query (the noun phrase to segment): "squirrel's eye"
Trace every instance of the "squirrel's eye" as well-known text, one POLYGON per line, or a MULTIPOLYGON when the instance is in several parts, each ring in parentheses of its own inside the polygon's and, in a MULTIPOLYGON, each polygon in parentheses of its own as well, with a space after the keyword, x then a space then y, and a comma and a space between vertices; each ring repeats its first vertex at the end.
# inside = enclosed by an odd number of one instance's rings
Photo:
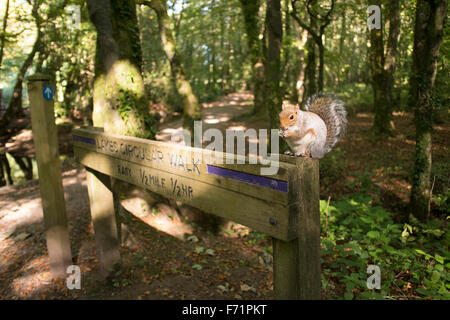
POLYGON ((292 120, 294 119, 294 115, 290 115, 289 119, 292 120))

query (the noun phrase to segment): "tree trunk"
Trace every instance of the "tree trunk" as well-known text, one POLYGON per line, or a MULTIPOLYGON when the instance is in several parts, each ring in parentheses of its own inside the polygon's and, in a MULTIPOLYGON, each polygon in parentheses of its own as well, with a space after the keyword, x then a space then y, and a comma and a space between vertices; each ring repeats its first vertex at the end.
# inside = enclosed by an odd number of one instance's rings
POLYGON ((0 186, 5 186, 7 181, 9 185, 13 185, 13 180, 11 176, 11 171, 4 147, 0 147, 0 186))
POLYGON ((183 128, 189 130, 191 133, 191 137, 193 138, 194 121, 201 120, 201 106, 189 82, 186 78, 185 71, 181 59, 181 57, 177 49, 175 40, 167 12, 166 4, 161 0, 152 0, 149 5, 157 13, 160 34, 162 45, 166 55, 169 60, 173 79, 178 93, 181 98, 183 106, 183 128))
POLYGON ((281 13, 280 0, 268 0, 267 3, 266 26, 268 43, 267 54, 265 61, 265 102, 268 108, 271 124, 271 128, 279 128, 279 120, 278 115, 281 110, 282 100, 280 86, 280 80, 281 76, 280 72, 281 68, 281 64, 280 57, 282 41, 282 30, 281 13))
MULTIPOLYGON (((304 104, 307 98, 316 93, 317 93, 317 89, 316 82, 317 76, 316 53, 316 44, 314 38, 312 34, 308 32, 307 40, 306 44, 307 56, 307 62, 305 70, 305 87, 304 94, 302 98, 302 104, 304 104)), ((317 24, 314 18, 310 17, 311 20, 310 25, 311 29, 315 31, 317 24)))
POLYGON ((153 138, 155 133, 152 129, 152 119, 149 112, 145 95, 143 79, 141 74, 142 58, 136 12, 136 5, 134 0, 87 0, 89 15, 97 31, 97 46, 95 66, 93 122, 94 126, 104 127, 106 132, 149 138, 153 138))
POLYGON ((32 64, 34 58, 36 54, 39 50, 41 45, 41 41, 42 35, 38 27, 38 34, 33 46, 32 51, 28 55, 26 59, 22 65, 17 76, 14 87, 11 99, 9 103, 6 111, 0 122, 1 129, 6 129, 7 123, 11 121, 14 118, 23 116, 22 91, 23 93, 23 81, 26 73, 32 64))
POLYGON ((304 90, 305 74, 305 70, 304 66, 305 62, 305 53, 304 46, 306 43, 307 31, 303 30, 301 33, 298 27, 294 22, 293 27, 294 33, 297 38, 297 43, 294 47, 294 60, 292 68, 292 73, 291 92, 290 101, 296 104, 300 103, 300 97, 303 97, 304 90), (298 44, 299 41, 302 44, 298 44))
POLYGON ((0 157, 0 187, 5 186, 6 184, 6 182, 3 171, 2 160, 3 160, 1 154, 0 157))
MULTIPOLYGON (((265 92, 264 90, 265 104, 267 105, 271 129, 278 129, 280 125, 279 120, 279 114, 282 108, 282 91, 280 87, 281 71, 281 62, 280 57, 283 37, 282 30, 281 9, 280 0, 268 0, 267 3, 265 25, 266 23, 267 41, 267 46, 265 59, 264 72, 265 92)), ((279 139, 279 151, 283 152, 289 149, 284 139, 279 139)))
MULTIPOLYGON (((306 6, 310 19, 310 23, 308 26, 302 21, 297 12, 296 5, 297 0, 291 0, 293 9, 293 16, 302 28, 306 29, 308 32, 310 37, 308 39, 309 43, 308 52, 308 56, 310 50, 314 50, 312 42, 315 42, 319 49, 319 67, 317 80, 318 90, 323 92, 324 82, 324 57, 325 47, 322 40, 326 27, 332 22, 330 17, 334 10, 335 0, 331 0, 331 6, 324 16, 313 12, 320 8, 317 2, 312 1, 307 3, 306 6), (313 9, 309 7, 310 5, 314 8, 313 9)), ((315 77, 316 69, 315 60, 313 65, 308 66, 306 71, 308 82, 309 82, 307 90, 305 90, 306 96, 307 97, 317 92, 314 84, 312 82, 312 77, 315 77)), ((311 52, 310 59, 307 60, 312 62, 315 58, 315 52, 311 52)))
POLYGON ((400 31, 400 0, 389 0, 387 8, 388 8, 387 19, 389 23, 389 31, 386 52, 385 60, 385 64, 384 68, 386 73, 386 93, 391 104, 389 108, 390 112, 394 111, 395 105, 395 100, 393 96, 394 84, 394 74, 396 61, 398 40, 400 31))
POLYGON ((432 91, 436 76, 438 55, 443 36, 443 32, 447 8, 447 0, 440 0, 430 1, 418 0, 416 10, 414 38, 413 60, 410 97, 414 112, 414 121, 416 129, 416 143, 410 205, 411 210, 415 217, 423 221, 428 219, 430 212, 430 203, 431 195, 430 176, 432 160, 431 150, 432 140, 431 138, 433 105, 432 91))
MULTIPOLYGON (((375 117, 372 129, 377 136, 392 135, 391 120, 391 115, 392 111, 390 109, 391 103, 389 95, 387 93, 386 73, 384 69, 385 61, 383 39, 383 19, 381 19, 381 29, 373 29, 369 31, 370 35, 370 57, 371 77, 374 100, 374 109, 375 117)), ((381 7, 381 1, 378 0, 376 4, 381 7)))
POLYGON ((339 53, 341 60, 342 58, 342 57, 344 46, 347 30, 346 19, 346 15, 345 10, 342 14, 341 26, 339 42, 339 53))
POLYGON ((17 155, 15 154, 11 154, 11 155, 19 166, 24 175, 25 179, 28 181, 33 179, 33 171, 32 162, 30 158, 26 156, 17 155))
POLYGON ((6 39, 6 32, 7 24, 9 13, 9 5, 10 1, 8 0, 6 0, 6 5, 5 12, 3 20, 2 29, 2 33, 0 39, 0 71, 2 65, 3 55, 6 39))
POLYGON ((291 96, 289 91, 290 85, 293 81, 292 76, 293 76, 292 67, 291 53, 293 45, 292 27, 291 23, 290 10, 290 0, 284 0, 284 9, 283 7, 284 15, 284 20, 283 43, 283 60, 281 66, 281 74, 283 78, 281 86, 281 96, 283 100, 287 96, 291 96))
POLYGON ((320 40, 318 44, 319 54, 319 63, 318 82, 318 91, 321 92, 323 91, 324 87, 324 56, 325 48, 322 39, 322 35, 320 35, 320 40))
POLYGON ((242 9, 250 53, 250 57, 252 66, 252 82, 254 98, 254 113, 263 114, 267 111, 264 104, 264 70, 262 46, 261 40, 259 38, 260 34, 259 17, 260 0, 240 0, 242 9))

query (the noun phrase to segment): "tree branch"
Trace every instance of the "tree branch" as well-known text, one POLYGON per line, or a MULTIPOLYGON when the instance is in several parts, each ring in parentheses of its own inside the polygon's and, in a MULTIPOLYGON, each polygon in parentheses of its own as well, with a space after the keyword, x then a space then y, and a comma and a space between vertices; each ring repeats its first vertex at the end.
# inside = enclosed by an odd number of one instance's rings
POLYGON ((314 15, 311 9, 310 10, 310 6, 314 0, 307 0, 307 10, 309 14, 317 20, 320 21, 325 21, 326 25, 325 26, 329 24, 331 21, 330 16, 333 11, 335 3, 335 0, 331 0, 331 6, 330 8, 324 17, 319 17, 318 15, 314 15))
POLYGON ((321 41, 321 37, 317 34, 315 30, 313 30, 310 26, 306 24, 300 19, 295 5, 297 1, 298 0, 291 0, 291 2, 293 9, 291 15, 302 28, 308 31, 308 32, 313 38, 314 40, 318 45, 321 41))

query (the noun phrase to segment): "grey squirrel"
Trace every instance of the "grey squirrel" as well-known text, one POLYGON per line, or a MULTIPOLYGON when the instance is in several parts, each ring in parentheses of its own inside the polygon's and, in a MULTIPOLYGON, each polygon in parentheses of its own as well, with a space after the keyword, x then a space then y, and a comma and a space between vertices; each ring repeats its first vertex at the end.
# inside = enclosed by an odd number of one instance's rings
POLYGON ((319 93, 309 98, 305 106, 306 111, 300 110, 298 105, 294 106, 286 106, 279 115, 280 121, 280 130, 279 135, 285 139, 289 146, 294 152, 296 156, 310 157, 320 159, 332 149, 345 132, 347 124, 347 114, 342 101, 336 98, 333 94, 319 93))

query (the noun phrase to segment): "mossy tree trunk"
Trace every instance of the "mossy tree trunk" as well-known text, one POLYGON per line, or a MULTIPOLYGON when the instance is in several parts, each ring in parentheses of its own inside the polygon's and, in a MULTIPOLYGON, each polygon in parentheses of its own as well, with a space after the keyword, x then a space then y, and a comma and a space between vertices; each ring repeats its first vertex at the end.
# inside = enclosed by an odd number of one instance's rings
POLYGON ((9 5, 10 1, 8 0, 6 1, 5 12, 2 23, 2 32, 0 36, 0 71, 2 65, 4 49, 7 38, 6 33, 8 19, 9 13, 9 5))
MULTIPOLYGON (((306 61, 307 61, 305 69, 305 88, 304 93, 302 98, 303 104, 307 98, 317 92, 317 70, 316 57, 317 55, 315 42, 312 34, 308 31, 306 46, 307 54, 306 61)), ((317 25, 314 18, 311 17, 310 26, 313 31, 317 25)))
POLYGON ((0 186, 5 186, 7 181, 9 185, 13 185, 13 180, 11 174, 11 169, 8 160, 6 156, 5 148, 1 146, 0 147, 0 186))
POLYGON ((139 38, 139 31, 136 13, 136 4, 134 0, 87 0, 89 14, 97 32, 97 46, 95 66, 94 92, 93 96, 94 104, 92 117, 94 126, 104 127, 105 131, 113 133, 149 138, 153 138, 152 121, 145 95, 143 79, 141 74, 142 60, 142 53, 139 38))
MULTIPOLYGON (((297 0, 291 0, 293 10, 292 15, 301 27, 308 31, 310 44, 309 43, 308 54, 311 49, 311 59, 315 58, 315 53, 313 54, 312 50, 314 50, 312 42, 314 41, 318 48, 319 54, 319 64, 317 80, 317 89, 319 92, 324 90, 324 65, 325 47, 323 43, 323 37, 326 27, 331 23, 331 14, 334 12, 335 0, 331 0, 330 8, 327 10, 320 8, 322 12, 327 12, 324 14, 317 13, 319 6, 318 1, 310 0, 306 1, 306 7, 310 20, 310 24, 308 25, 302 20, 297 11, 297 7, 296 6, 297 0)), ((315 84, 314 87, 310 84, 310 90, 306 90, 306 94, 310 95, 315 93, 315 84)), ((308 78, 313 76, 312 64, 306 72, 308 78)), ((316 71, 314 66, 314 76, 316 71)))
POLYGON ((394 87, 394 75, 397 56, 397 50, 398 42, 400 31, 400 0, 389 0, 387 6, 387 18, 389 25, 389 31, 386 50, 385 61, 386 82, 387 90, 386 94, 389 95, 389 99, 391 103, 390 110, 393 111, 395 107, 395 100, 393 95, 394 87))
POLYGON ((294 45, 293 51, 294 53, 294 61, 292 64, 292 81, 288 84, 291 86, 291 90, 290 101, 296 104, 300 103, 300 99, 303 98, 305 90, 305 50, 306 40, 308 34, 306 30, 300 31, 297 23, 293 23, 294 36, 296 36, 299 38, 294 45))
MULTIPOLYGON (((265 51, 264 78, 264 83, 265 87, 264 94, 264 99, 270 120, 270 129, 278 129, 280 125, 279 120, 279 113, 281 112, 283 99, 282 94, 282 88, 280 87, 281 73, 281 56, 280 58, 283 37, 280 0, 268 0, 267 2, 265 26, 267 37, 267 47, 265 51)), ((286 143, 283 139, 279 139, 279 151, 282 152, 288 150, 288 147, 286 143)))
MULTIPOLYGON (((370 44, 369 55, 370 59, 371 81, 373 90, 374 104, 374 110, 375 116, 372 129, 376 135, 389 135, 391 131, 390 123, 391 119, 390 100, 387 94, 386 73, 384 69, 385 61, 383 39, 383 20, 381 17, 381 28, 377 29, 375 28, 369 31, 370 35, 370 44)), ((374 3, 381 8, 381 1, 379 0, 374 3)))
MULTIPOLYGON (((369 50, 370 60, 371 78, 374 97, 374 110, 375 116, 372 129, 377 136, 393 136, 392 113, 394 106, 393 92, 394 80, 394 69, 397 52, 397 48, 400 25, 400 5, 398 0, 391 0, 387 5, 387 14, 389 25, 389 31, 386 52, 386 56, 384 52, 383 32, 384 20, 381 16, 381 29, 373 29, 369 31, 370 35, 370 40, 371 46, 369 50)), ((375 4, 381 7, 381 0, 377 0, 375 4)))
POLYGON ((24 78, 27 71, 31 66, 34 58, 36 54, 39 50, 41 45, 41 41, 42 35, 38 28, 38 34, 31 51, 20 68, 15 83, 11 99, 8 105, 7 110, 5 114, 5 119, 11 119, 11 118, 23 116, 23 102, 22 104, 23 82, 24 78))
POLYGON ((262 42, 260 39, 261 30, 259 23, 259 11, 261 4, 261 0, 240 0, 243 14, 249 49, 252 68, 252 83, 254 98, 254 108, 253 110, 255 114, 265 114, 267 110, 264 105, 264 70, 263 51, 262 42))
POLYGON ((192 138, 193 136, 194 121, 201 120, 201 106, 186 76, 181 57, 177 49, 176 43, 167 10, 166 3, 162 0, 153 0, 151 1, 141 1, 141 3, 148 5, 154 10, 157 15, 162 46, 167 57, 170 63, 172 77, 174 81, 177 92, 181 98, 183 110, 183 128, 189 130, 192 138))
POLYGON ((431 146, 432 148, 432 125, 433 103, 432 92, 436 76, 437 68, 437 60, 443 36, 443 32, 447 9, 448 4, 447 0, 439 0, 431 1, 417 0, 414 37, 413 61, 410 92, 410 100, 413 107, 414 115, 414 121, 416 129, 416 143, 411 195, 410 202, 410 208, 415 217, 423 221, 428 220, 430 209, 431 187, 430 178, 432 159, 431 146))
POLYGON ((267 106, 269 112, 271 128, 279 128, 279 117, 278 115, 281 110, 282 100, 280 84, 281 74, 281 62, 280 57, 282 42, 282 25, 280 0, 268 0, 267 3, 266 24, 267 40, 267 49, 265 61, 264 76, 265 74, 265 103, 267 106))
POLYGON ((38 10, 42 2, 43 1, 34 1, 32 9, 32 15, 35 21, 36 26, 37 30, 37 35, 31 51, 25 60, 20 68, 16 79, 11 98, 8 105, 7 109, 5 113, 0 121, 0 133, 5 134, 9 123, 13 119, 17 117, 21 117, 24 115, 23 110, 22 96, 23 90, 23 82, 25 75, 27 71, 31 66, 36 53, 40 51, 42 38, 41 26, 42 20, 39 14, 38 15, 38 10))

